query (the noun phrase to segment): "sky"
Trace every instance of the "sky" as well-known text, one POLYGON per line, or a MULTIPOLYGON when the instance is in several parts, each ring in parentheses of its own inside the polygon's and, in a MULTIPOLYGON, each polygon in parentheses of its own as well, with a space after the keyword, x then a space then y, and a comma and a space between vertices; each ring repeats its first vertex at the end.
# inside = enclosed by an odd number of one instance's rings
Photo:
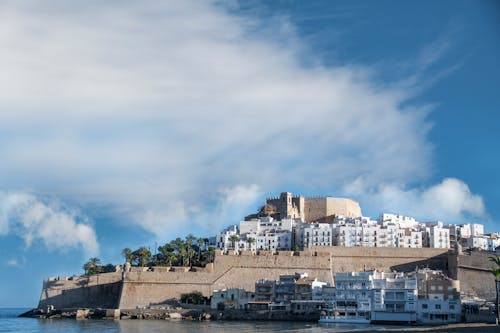
POLYGON ((288 190, 294 194, 350 197, 359 201, 364 215, 375 218, 384 211, 412 216, 421 221, 441 220, 445 223, 483 223, 487 232, 499 231, 500 109, 500 4, 496 1, 257 1, 84 1, 0 1, 0 307, 36 307, 44 276, 83 274, 82 265, 91 256, 98 256, 105 263, 122 263, 121 249, 143 246, 154 248, 180 235, 208 236, 256 211, 266 198, 288 190))

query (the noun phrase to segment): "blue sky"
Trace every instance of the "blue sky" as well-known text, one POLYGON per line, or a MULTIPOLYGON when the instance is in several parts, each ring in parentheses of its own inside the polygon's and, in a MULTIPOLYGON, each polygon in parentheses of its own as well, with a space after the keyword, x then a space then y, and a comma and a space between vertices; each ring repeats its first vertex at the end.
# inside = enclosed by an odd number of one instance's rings
POLYGON ((497 1, 376 1, 287 1, 202 2, 116 1, 65 2, 61 1, 3 1, 0 5, 0 219, 0 306, 36 306, 44 276, 80 274, 83 261, 95 254, 105 262, 120 263, 123 247, 154 246, 189 232, 204 237, 256 210, 266 197, 286 190, 307 195, 351 196, 360 202, 365 215, 375 217, 382 212, 404 213, 425 221, 440 219, 446 223, 481 222, 488 231, 500 231, 498 196, 500 100, 497 93, 500 86, 500 7, 497 1))

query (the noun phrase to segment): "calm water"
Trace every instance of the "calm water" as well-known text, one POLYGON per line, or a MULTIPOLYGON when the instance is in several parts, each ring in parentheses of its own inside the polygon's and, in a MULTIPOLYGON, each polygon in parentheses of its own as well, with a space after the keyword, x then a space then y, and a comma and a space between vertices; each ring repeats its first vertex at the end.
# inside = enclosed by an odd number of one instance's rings
POLYGON ((92 320, 78 321, 71 319, 46 319, 18 318, 17 316, 29 309, 0 309, 0 333, 9 332, 18 332, 22 333, 33 332, 58 332, 62 333, 85 332, 133 333, 140 332, 197 333, 231 333, 236 331, 240 333, 249 332, 309 332, 313 333, 340 332, 350 332, 363 329, 383 329, 379 326, 357 325, 320 325, 312 323, 266 322, 234 322, 212 321, 206 322, 130 320, 117 321, 107 320, 92 320))

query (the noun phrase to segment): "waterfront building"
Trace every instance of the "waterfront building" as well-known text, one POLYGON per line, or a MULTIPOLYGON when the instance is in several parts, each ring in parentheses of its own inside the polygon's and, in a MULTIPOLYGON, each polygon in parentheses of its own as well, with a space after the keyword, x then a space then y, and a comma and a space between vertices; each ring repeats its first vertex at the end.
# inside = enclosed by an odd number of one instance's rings
POLYGON ((357 272, 335 273, 334 277, 335 285, 335 289, 328 286, 323 287, 324 292, 323 299, 326 305, 325 309, 326 313, 320 317, 320 322, 334 322, 357 323, 369 323, 371 320, 372 304, 372 297, 373 279, 374 271, 365 271, 363 272, 357 272))
POLYGON ((255 293, 247 291, 243 289, 239 288, 229 288, 231 289, 214 290, 212 294, 210 308, 219 310, 234 309, 248 309, 248 303, 255 300, 255 293))
POLYGON ((274 280, 264 279, 260 279, 256 281, 255 286, 255 301, 266 302, 273 302, 275 301, 276 281, 274 280))
POLYGON ((375 271, 373 278, 373 294, 372 321, 377 322, 400 322, 409 323, 416 322, 417 299, 418 295, 417 290, 417 280, 415 274, 411 273, 405 274, 406 273, 392 272, 388 273, 375 271))
POLYGON ((460 321, 461 309, 460 292, 459 281, 451 279, 441 272, 427 269, 417 271, 418 291, 417 322, 429 324, 436 324, 455 323, 460 321))

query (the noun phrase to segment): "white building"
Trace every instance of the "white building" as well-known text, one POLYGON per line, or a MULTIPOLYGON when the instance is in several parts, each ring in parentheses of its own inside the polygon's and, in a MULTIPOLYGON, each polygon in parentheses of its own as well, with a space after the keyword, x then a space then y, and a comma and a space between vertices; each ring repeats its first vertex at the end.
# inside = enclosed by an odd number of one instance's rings
POLYGON ((270 230, 282 230, 291 232, 296 221, 293 219, 289 219, 275 220, 269 216, 258 218, 247 221, 240 221, 240 231, 241 235, 248 233, 254 232, 259 233, 270 230))
POLYGON ((211 309, 225 310, 228 309, 248 309, 248 302, 254 301, 255 297, 255 293, 247 291, 243 289, 237 288, 229 288, 231 289, 215 290, 213 291, 210 305, 211 309))
POLYGON ((291 250, 292 244, 292 233, 288 231, 280 230, 269 230, 256 235, 256 250, 273 251, 280 251, 291 250))
POLYGON ((226 251, 230 249, 232 249, 236 250, 238 243, 234 243, 234 248, 233 246, 233 242, 229 239, 231 239, 231 236, 238 236, 239 239, 239 236, 238 227, 235 225, 233 225, 216 234, 216 248, 222 250, 226 251))
POLYGON ((304 226, 297 230, 300 230, 299 238, 302 243, 304 248, 307 248, 319 246, 332 246, 333 233, 331 225, 326 223, 315 223, 304 226))
POLYGON ((384 226, 387 224, 395 224, 399 225, 400 228, 418 228, 418 224, 420 224, 414 219, 416 218, 395 214, 384 213, 380 215, 378 220, 380 224, 384 226))
POLYGON ((411 274, 397 273, 374 272, 373 283, 373 304, 372 321, 381 322, 416 322, 417 301, 418 297, 416 276, 411 274))
POLYGON ((419 297, 418 301, 417 322, 428 324, 434 324, 455 323, 460 321, 461 311, 461 307, 459 287, 459 281, 450 279, 439 271, 435 271, 427 269, 417 271, 419 297))
POLYGON ((441 248, 446 249, 450 248, 450 230, 443 227, 443 222, 439 221, 434 222, 429 222, 425 223, 426 227, 425 227, 427 235, 426 241, 428 242, 428 247, 435 248, 441 248))

